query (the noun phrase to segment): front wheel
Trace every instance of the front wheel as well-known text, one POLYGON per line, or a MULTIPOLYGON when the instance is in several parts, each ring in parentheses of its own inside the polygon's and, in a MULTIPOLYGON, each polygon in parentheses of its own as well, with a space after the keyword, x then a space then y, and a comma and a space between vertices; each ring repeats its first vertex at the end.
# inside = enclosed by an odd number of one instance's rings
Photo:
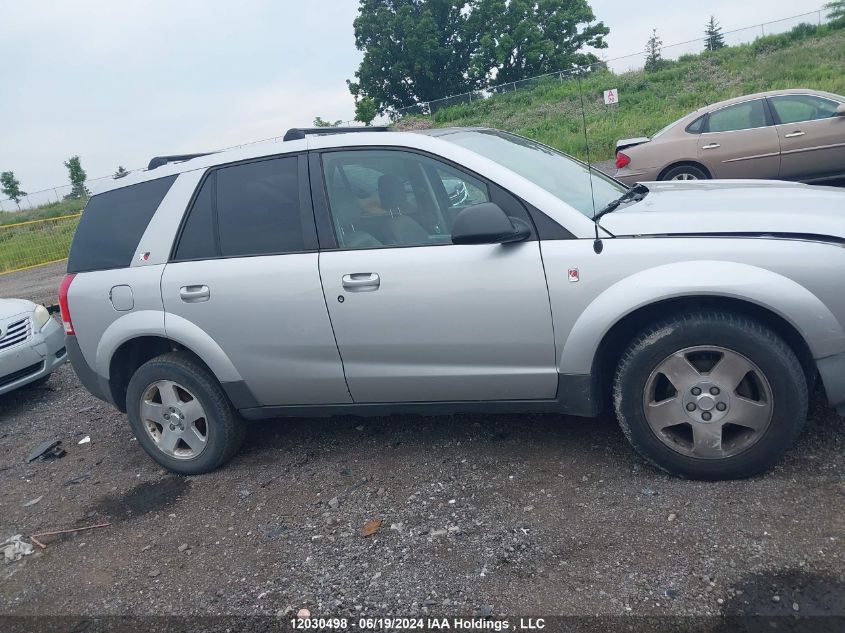
POLYGON ((127 392, 127 413, 132 429, 141 445, 152 458, 167 469, 178 474, 193 475, 211 471, 228 461, 237 452, 244 438, 243 423, 233 409, 217 380, 195 361, 191 355, 183 352, 172 352, 155 358, 142 365, 131 378, 127 392))
POLYGON ((623 431, 636 450, 649 461, 668 472, 696 479, 730 479, 750 476, 771 467, 794 442, 806 418, 808 393, 805 375, 795 353, 775 333, 755 321, 735 315, 716 313, 693 313, 670 318, 643 332, 633 341, 624 355, 615 376, 614 395, 616 413, 623 431))

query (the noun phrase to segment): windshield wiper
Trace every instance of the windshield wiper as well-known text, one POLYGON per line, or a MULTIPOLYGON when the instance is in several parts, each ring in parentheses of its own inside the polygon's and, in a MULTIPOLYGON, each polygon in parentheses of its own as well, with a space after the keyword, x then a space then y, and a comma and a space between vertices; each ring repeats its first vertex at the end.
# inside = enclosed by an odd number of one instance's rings
POLYGON ((637 183, 628 189, 623 195, 607 204, 604 208, 595 214, 594 218, 594 222, 598 222, 602 217, 612 212, 625 202, 634 201, 638 202, 644 198, 649 193, 649 189, 641 183, 637 183))

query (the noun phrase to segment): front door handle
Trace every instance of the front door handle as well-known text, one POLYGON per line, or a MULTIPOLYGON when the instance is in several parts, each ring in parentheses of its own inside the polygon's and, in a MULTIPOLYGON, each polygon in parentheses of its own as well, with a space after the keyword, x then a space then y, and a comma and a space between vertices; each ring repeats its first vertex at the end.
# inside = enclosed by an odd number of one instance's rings
POLYGON ((183 302, 190 303, 194 303, 208 301, 210 297, 210 290, 208 286, 204 285, 192 285, 188 286, 184 286, 180 288, 180 296, 183 302))
POLYGON ((342 276, 342 284, 344 289, 351 292, 358 292, 373 291, 378 289, 380 285, 380 279, 378 273, 355 273, 342 276))
POLYGON ((792 132, 784 135, 784 138, 793 138, 803 136, 806 134, 804 132, 799 130, 799 131, 792 132))
POLYGON ((708 149, 712 149, 719 148, 721 144, 715 143, 711 143, 700 148, 704 150, 708 149))

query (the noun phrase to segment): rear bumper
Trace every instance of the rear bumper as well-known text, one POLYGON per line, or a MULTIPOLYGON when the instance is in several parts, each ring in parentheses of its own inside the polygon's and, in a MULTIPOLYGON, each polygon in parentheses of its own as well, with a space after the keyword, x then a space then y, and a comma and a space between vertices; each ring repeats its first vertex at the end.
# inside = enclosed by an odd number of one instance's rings
POLYGON ((67 349, 67 354, 74 370, 83 386, 94 396, 110 404, 114 405, 110 396, 111 392, 108 380, 95 372, 88 364, 84 357, 77 341, 76 336, 70 335, 65 338, 65 345, 67 349))
MULTIPOLYGON (((30 339, 0 355, 0 394, 5 394, 44 377, 50 374, 58 367, 67 361, 62 328, 55 320, 51 319, 41 330, 33 333, 30 339)), ((36 327, 32 322, 31 327, 36 327)))
POLYGON ((647 182, 656 181, 659 174, 657 170, 653 169, 643 170, 633 170, 628 168, 616 169, 615 174, 612 174, 616 179, 621 181, 626 184, 632 186, 637 183, 642 182, 647 182))
POLYGON ((822 379, 829 403, 836 409, 839 414, 845 416, 845 352, 815 361, 822 379))

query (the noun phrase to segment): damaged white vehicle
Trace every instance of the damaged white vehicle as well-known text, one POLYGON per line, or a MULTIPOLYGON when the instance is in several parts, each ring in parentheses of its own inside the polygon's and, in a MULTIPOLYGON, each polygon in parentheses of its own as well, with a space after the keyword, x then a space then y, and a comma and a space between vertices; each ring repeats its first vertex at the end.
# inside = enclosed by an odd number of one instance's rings
POLYGON ((51 317, 45 306, 21 299, 0 299, 0 395, 29 384, 46 382, 53 371, 67 360, 63 331, 61 325, 51 317))

